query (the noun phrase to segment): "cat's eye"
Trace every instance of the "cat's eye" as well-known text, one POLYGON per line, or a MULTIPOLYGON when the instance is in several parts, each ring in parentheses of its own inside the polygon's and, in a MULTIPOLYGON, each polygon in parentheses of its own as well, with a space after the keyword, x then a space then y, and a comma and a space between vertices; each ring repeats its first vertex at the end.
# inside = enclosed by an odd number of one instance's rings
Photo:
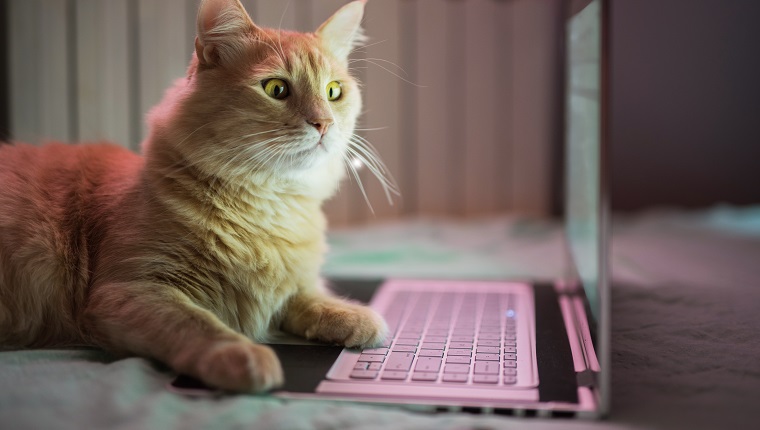
POLYGON ((274 78, 263 82, 263 86, 265 91, 267 95, 276 99, 283 99, 288 96, 289 92, 288 87, 286 82, 280 79, 274 78))
POLYGON ((342 87, 339 81, 332 81, 327 85, 326 89, 327 93, 327 97, 329 101, 335 101, 341 98, 342 91, 342 87))

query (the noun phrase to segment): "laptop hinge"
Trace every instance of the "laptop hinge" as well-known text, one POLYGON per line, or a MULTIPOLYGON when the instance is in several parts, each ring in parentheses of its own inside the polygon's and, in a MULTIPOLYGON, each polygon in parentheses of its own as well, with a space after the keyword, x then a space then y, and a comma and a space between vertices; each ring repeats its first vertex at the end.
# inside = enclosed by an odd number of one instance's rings
POLYGON ((577 384, 580 387, 597 387, 598 372, 593 371, 589 369, 587 369, 579 372, 576 372, 577 384))

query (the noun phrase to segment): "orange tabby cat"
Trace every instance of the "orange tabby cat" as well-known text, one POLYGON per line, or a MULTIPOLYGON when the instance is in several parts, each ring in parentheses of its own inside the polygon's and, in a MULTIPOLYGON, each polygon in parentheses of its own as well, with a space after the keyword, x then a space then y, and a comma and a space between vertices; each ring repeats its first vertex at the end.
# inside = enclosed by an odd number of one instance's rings
POLYGON ((362 156, 349 144, 362 103, 356 81, 347 73, 348 54, 360 38, 364 0, 346 4, 314 33, 298 33, 260 28, 253 23, 237 0, 206 0, 200 5, 194 54, 186 78, 179 80, 149 116, 150 133, 143 145, 143 158, 112 145, 0 146, 0 345, 3 349, 82 344, 96 345, 118 354, 149 356, 222 389, 258 392, 282 383, 282 368, 271 349, 261 344, 275 327, 313 339, 349 346, 368 346, 383 340, 387 330, 381 318, 368 308, 331 296, 318 275, 325 248, 325 221, 320 205, 333 194, 344 173, 347 154, 362 156))

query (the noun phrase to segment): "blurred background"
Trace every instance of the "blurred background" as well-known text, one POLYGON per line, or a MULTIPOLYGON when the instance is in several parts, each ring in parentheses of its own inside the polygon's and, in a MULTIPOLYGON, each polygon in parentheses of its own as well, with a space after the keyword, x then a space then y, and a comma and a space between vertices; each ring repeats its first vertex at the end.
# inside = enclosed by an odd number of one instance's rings
MULTIPOLYGON (((369 0, 364 26, 370 42, 353 54, 352 70, 364 84, 365 109, 360 123, 361 133, 375 145, 399 184, 403 197, 388 205, 378 182, 365 170, 361 175, 375 210, 371 214, 356 184, 347 182, 326 208, 332 225, 358 224, 409 216, 469 217, 507 212, 533 216, 559 216, 562 207, 563 69, 563 0, 369 0)), ((744 205, 760 202, 760 13, 760 2, 749 0, 611 0, 611 184, 613 209, 633 212, 656 206, 703 207, 724 203, 744 205)), ((108 139, 137 151, 145 132, 144 113, 157 102, 173 80, 184 75, 193 47, 198 0, 0 0, 0 133, 3 138, 36 143, 51 139, 74 142, 108 139)), ((258 25, 312 31, 346 0, 246 0, 242 2, 258 25)))

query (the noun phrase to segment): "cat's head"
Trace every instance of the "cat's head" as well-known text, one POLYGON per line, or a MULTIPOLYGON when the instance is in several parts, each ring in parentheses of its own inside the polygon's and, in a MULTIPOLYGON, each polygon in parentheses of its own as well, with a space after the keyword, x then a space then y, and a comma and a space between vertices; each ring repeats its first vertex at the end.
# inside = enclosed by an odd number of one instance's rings
POLYGON ((344 6, 312 33, 303 33, 258 27, 237 0, 204 0, 199 7, 194 55, 189 69, 187 83, 177 97, 182 111, 176 119, 186 136, 178 134, 167 139, 198 167, 221 176, 240 177, 256 173, 271 174, 276 176, 322 180, 309 177, 316 175, 342 177, 349 138, 353 133, 362 105, 358 82, 348 72, 348 54, 363 38, 360 26, 365 0, 355 1, 344 6))

